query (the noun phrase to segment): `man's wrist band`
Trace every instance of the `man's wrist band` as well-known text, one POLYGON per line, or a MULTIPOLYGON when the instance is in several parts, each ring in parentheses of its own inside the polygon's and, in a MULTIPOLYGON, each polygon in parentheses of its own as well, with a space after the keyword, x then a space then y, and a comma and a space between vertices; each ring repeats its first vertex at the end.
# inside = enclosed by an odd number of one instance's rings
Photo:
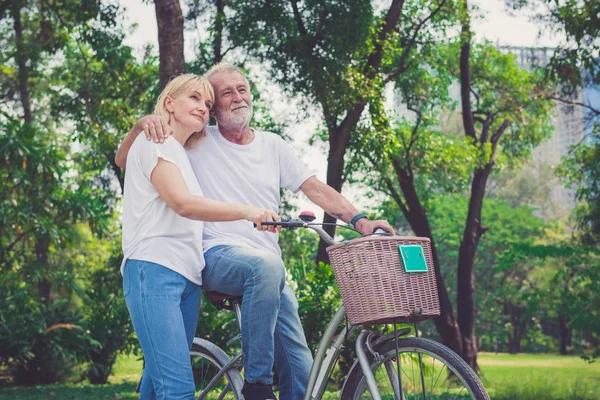
POLYGON ((364 218, 368 219, 368 217, 364 214, 360 213, 356 215, 351 219, 350 224, 353 227, 355 227, 355 225, 359 220, 364 218))

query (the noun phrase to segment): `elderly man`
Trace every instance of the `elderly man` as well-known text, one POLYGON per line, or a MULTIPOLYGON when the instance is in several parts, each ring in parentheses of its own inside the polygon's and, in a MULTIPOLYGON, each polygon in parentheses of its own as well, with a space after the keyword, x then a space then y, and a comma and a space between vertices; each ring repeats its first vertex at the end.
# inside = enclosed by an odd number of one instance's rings
MULTIPOLYGON (((285 282, 285 269, 277 239, 277 233, 257 231, 246 221, 205 223, 203 241, 206 264, 203 274, 203 289, 244 296, 242 307, 242 346, 244 357, 245 380, 243 395, 246 400, 275 399, 271 386, 273 380, 272 369, 274 364, 280 376, 280 395, 282 399, 302 399, 305 393, 312 361, 298 314, 298 303, 291 289, 285 282)), ((206 197, 226 202, 241 203, 278 211, 280 204, 280 188, 304 192, 310 200, 333 216, 353 225, 364 234, 371 233, 377 226, 393 232, 391 227, 385 220, 372 221, 358 211, 340 194, 316 178, 279 136, 251 128, 252 102, 249 84, 243 72, 230 64, 218 64, 205 74, 215 90, 215 104, 211 113, 219 125, 207 127, 207 136, 196 146, 187 152, 199 183, 206 197)), ((146 116, 139 120, 123 142, 117 155, 117 164, 124 165, 128 148, 138 134, 143 130, 149 140, 161 141, 170 134, 165 123, 155 116, 146 116)))

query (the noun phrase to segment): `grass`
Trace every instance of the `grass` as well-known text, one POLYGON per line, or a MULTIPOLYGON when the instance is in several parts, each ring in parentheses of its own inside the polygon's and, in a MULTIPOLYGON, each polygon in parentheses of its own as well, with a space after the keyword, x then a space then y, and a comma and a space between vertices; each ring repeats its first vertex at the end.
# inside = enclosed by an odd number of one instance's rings
POLYGON ((113 369, 113 373, 109 378, 109 382, 105 385, 91 385, 87 383, 77 383, 49 385, 43 385, 31 387, 20 387, 0 388, 0 400, 28 400, 32 399, 65 400, 129 400, 138 399, 139 395, 135 391, 142 369, 142 361, 138 360, 139 357, 132 355, 125 355, 119 357, 113 369))
POLYGON ((513 355, 507 354, 479 353, 478 362, 483 374, 482 380, 491 397, 498 400, 519 399, 544 399, 553 400, 564 399, 595 400, 600 399, 600 362, 589 364, 577 356, 567 356, 536 354, 521 354, 513 355))
MULTIPOLYGON (((576 356, 541 355, 521 354, 517 355, 480 353, 478 361, 482 371, 484 385, 494 400, 563 400, 600 400, 600 363, 588 364, 576 356)), ((141 372, 141 363, 136 356, 121 356, 118 361, 108 384, 95 386, 87 384, 66 384, 30 387, 0 388, 0 399, 4 400, 47 399, 57 399, 122 400, 137 399, 138 395, 134 391, 141 372)), ((329 393, 325 399, 337 398, 334 393, 329 393)))

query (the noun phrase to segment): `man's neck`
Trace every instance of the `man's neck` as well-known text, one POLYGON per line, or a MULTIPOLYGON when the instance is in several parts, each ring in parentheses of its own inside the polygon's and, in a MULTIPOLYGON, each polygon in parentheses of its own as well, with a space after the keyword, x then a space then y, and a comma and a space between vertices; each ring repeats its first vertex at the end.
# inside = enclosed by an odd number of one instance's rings
POLYGON ((229 141, 236 144, 242 145, 246 145, 251 143, 254 139, 255 135, 253 130, 248 126, 241 128, 234 129, 220 125, 218 125, 219 131, 224 138, 229 141))

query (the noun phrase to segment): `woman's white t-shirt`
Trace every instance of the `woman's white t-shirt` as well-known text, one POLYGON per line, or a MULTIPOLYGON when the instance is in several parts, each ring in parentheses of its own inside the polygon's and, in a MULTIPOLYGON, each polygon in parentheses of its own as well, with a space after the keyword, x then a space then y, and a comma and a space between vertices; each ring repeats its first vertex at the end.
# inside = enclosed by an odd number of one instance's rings
POLYGON ((121 267, 121 274, 127 259, 134 259, 156 263, 175 271, 194 283, 201 285, 201 272, 205 265, 202 246, 203 222, 189 219, 180 216, 163 201, 152 184, 150 178, 159 158, 174 164, 179 168, 191 195, 204 196, 194 173, 184 147, 173 137, 168 137, 162 145, 147 140, 144 134, 139 134, 127 155, 127 167, 125 177, 123 208, 123 229, 122 243, 124 258, 121 267))

